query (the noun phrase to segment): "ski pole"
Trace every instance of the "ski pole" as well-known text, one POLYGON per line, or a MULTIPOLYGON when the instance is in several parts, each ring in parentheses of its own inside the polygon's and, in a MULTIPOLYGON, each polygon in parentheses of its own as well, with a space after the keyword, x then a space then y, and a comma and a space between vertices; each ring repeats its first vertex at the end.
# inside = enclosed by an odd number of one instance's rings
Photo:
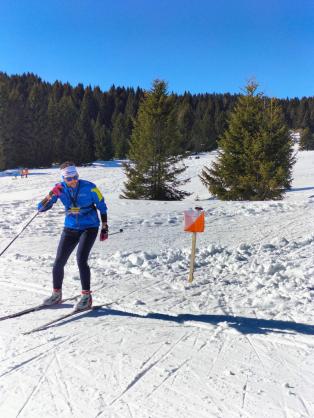
POLYGON ((40 212, 36 212, 36 213, 30 220, 23 228, 14 238, 6 247, 0 254, 1 257, 3 254, 11 245, 21 234, 26 228, 35 218, 40 212))
MULTIPOLYGON (((3 254, 11 245, 21 234, 32 221, 37 217, 40 212, 38 210, 36 213, 30 220, 23 228, 20 232, 7 246, 0 254, 1 257, 3 254)), ((44 198, 41 202, 42 205, 45 206, 46 206, 54 192, 50 191, 48 196, 44 198)))
POLYGON ((118 229, 120 230, 112 233, 107 234, 110 236, 124 232, 123 231, 122 227, 121 229, 118 229))

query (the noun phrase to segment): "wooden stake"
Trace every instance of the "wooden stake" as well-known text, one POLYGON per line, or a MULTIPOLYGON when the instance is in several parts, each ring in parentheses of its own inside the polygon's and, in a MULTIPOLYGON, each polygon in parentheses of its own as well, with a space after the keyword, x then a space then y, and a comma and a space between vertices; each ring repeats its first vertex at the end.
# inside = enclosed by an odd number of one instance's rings
POLYGON ((195 261, 196 245, 196 232, 193 232, 192 237, 192 248, 191 252, 190 267, 189 279, 187 280, 191 283, 193 281, 194 265, 195 261))

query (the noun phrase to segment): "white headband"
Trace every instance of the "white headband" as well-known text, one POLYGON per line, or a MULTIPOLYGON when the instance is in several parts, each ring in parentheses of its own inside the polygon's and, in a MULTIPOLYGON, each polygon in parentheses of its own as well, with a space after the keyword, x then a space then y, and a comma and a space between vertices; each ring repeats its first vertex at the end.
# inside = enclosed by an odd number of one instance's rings
POLYGON ((75 166, 69 166, 62 169, 61 170, 61 174, 63 178, 71 177, 76 176, 78 176, 78 174, 77 170, 75 166))

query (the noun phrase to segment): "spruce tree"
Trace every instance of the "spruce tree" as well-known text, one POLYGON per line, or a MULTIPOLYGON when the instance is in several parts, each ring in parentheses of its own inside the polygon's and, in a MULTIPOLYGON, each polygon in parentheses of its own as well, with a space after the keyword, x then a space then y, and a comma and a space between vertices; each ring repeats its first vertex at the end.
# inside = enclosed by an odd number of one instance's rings
POLYGON ((275 100, 269 100, 255 92, 258 86, 256 82, 249 82, 245 88, 246 94, 240 97, 234 111, 230 114, 229 126, 220 139, 218 159, 214 162, 211 168, 205 167, 200 176, 201 180, 213 195, 223 200, 258 200, 281 199, 286 189, 290 189, 292 168, 294 161, 292 143, 286 126, 282 117, 281 110, 275 100))
POLYGON ((77 144, 78 151, 77 162, 80 163, 85 163, 90 162, 94 159, 95 155, 94 146, 94 131, 93 133, 91 114, 93 114, 95 110, 94 102, 91 97, 90 89, 87 89, 81 104, 79 116, 74 129, 74 133, 77 144))
POLYGON ((99 115, 96 121, 93 125, 94 136, 95 140, 95 158, 98 160, 108 160, 112 159, 113 155, 113 150, 112 143, 109 131, 105 126, 105 125, 101 123, 101 119, 99 115))
POLYGON ((64 153, 65 145, 63 138, 63 128, 61 123, 62 119, 61 107, 54 97, 50 95, 48 103, 47 115, 47 119, 48 131, 49 132, 52 152, 52 163, 62 162, 64 153))
POLYGON ((8 166, 8 148, 10 143, 9 122, 9 85, 8 81, 5 77, 1 77, 0 82, 0 170, 5 170, 8 166))
POLYGON ((309 128, 306 128, 302 131, 299 146, 299 148, 302 150, 314 150, 314 136, 312 132, 311 132, 309 128))
POLYGON ((15 85, 10 91, 10 86, 5 83, 0 83, 0 169, 4 169, 13 168, 27 164, 28 165, 30 156, 32 152, 29 141, 29 137, 28 120, 26 116, 24 95, 23 96, 15 85))
POLYGON ((184 150, 193 150, 192 135, 192 131, 194 119, 194 114, 191 94, 185 93, 181 100, 177 104, 177 120, 179 131, 181 136, 181 140, 184 150))
POLYGON ((77 141, 75 128, 78 120, 79 112, 76 107, 71 96, 68 95, 63 97, 57 102, 51 97, 49 101, 47 114, 48 118, 48 130, 51 138, 52 160, 54 162, 61 162, 66 159, 78 162, 80 161, 80 148, 77 141))
POLYGON ((121 197, 133 199, 168 200, 179 200, 189 194, 177 189, 180 185, 185 184, 188 180, 179 180, 178 178, 185 170, 185 166, 180 164, 183 156, 176 154, 180 137, 176 122, 172 98, 167 95, 167 84, 163 81, 155 80, 151 90, 147 93, 145 98, 141 103, 132 133, 130 149, 129 153, 130 163, 124 165, 125 170, 127 177, 125 184, 125 189, 121 197))
POLYGON ((35 83, 30 91, 26 105, 26 110, 29 123, 29 148, 33 151, 27 165, 33 166, 50 166, 52 162, 52 149, 47 120, 47 110, 48 106, 47 101, 47 87, 42 83, 35 83))
POLYGON ((112 142, 114 150, 114 158, 123 158, 127 155, 129 148, 129 142, 132 131, 132 124, 130 118, 125 118, 127 117, 123 114, 119 112, 113 121, 112 136, 112 142))

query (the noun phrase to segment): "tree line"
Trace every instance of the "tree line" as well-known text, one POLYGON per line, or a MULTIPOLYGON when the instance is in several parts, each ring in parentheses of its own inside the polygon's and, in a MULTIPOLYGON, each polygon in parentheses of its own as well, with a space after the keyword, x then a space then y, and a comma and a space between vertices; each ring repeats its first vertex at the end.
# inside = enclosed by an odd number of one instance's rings
MULTIPOLYGON (((67 83, 56 82, 51 84, 43 81, 35 74, 11 75, 0 73, 0 170, 24 166, 33 167, 50 166, 68 159, 74 160, 79 165, 98 159, 107 160, 114 158, 126 158, 129 152, 131 135, 134 128, 139 107, 147 94, 143 89, 112 86, 108 91, 103 91, 98 87, 83 86, 81 83, 74 87, 67 83)), ((194 95, 186 92, 182 95, 170 94, 172 106, 171 118, 177 127, 176 153, 209 151, 217 148, 217 141, 226 129, 228 117, 240 95, 224 94, 200 94, 194 95)), ((279 100, 287 126, 292 129, 307 128, 312 132, 314 131, 314 98, 310 98, 279 100)))
MULTIPOLYGON (((202 182, 213 196, 223 200, 260 200, 281 199, 287 189, 291 187, 293 165, 295 161, 293 153, 293 142, 277 99, 266 98, 258 89, 258 83, 252 79, 244 88, 245 94, 240 95, 228 118, 227 128, 219 138, 219 148, 216 159, 209 167, 205 166, 199 175, 202 182)), ((180 133, 176 123, 172 96, 168 94, 167 85, 164 80, 155 80, 145 99, 141 102, 130 143, 129 161, 124 164, 126 179, 121 197, 135 199, 170 200, 179 200, 190 194, 179 188, 190 180, 183 175, 186 168, 184 164, 184 155, 179 150, 180 133)))

